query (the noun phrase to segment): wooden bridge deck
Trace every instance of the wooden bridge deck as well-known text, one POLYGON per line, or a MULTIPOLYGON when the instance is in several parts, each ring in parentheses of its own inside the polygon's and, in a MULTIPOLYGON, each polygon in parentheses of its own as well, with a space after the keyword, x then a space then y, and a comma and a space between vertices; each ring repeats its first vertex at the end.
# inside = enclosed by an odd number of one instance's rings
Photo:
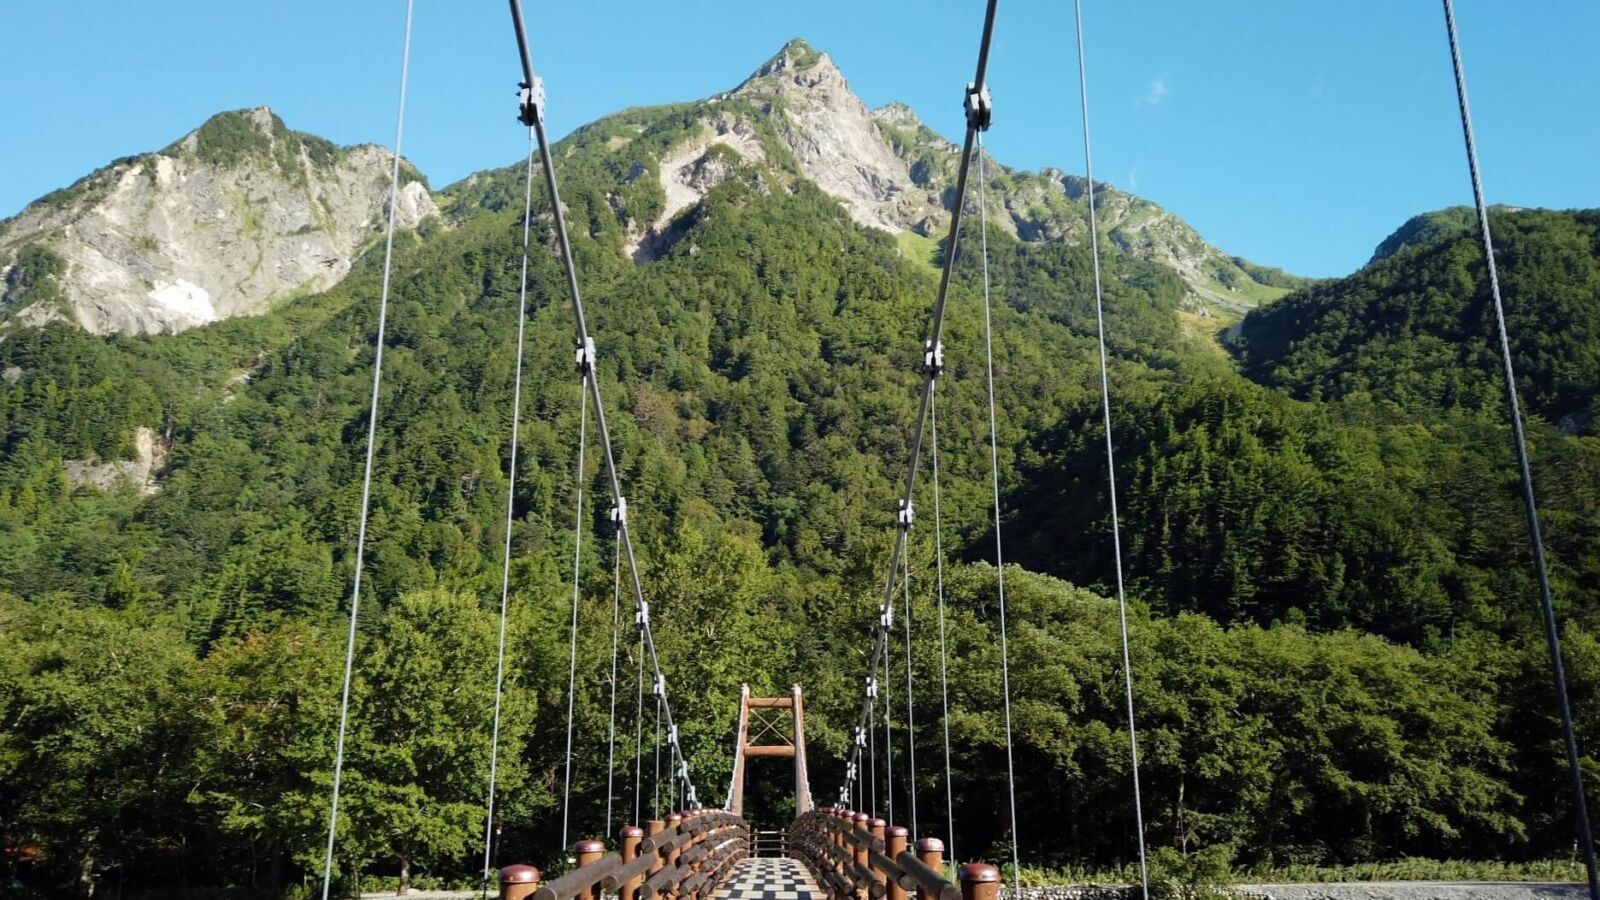
POLYGON ((784 858, 756 858, 738 861, 731 876, 713 895, 714 900, 825 900, 826 895, 803 864, 799 860, 784 858))

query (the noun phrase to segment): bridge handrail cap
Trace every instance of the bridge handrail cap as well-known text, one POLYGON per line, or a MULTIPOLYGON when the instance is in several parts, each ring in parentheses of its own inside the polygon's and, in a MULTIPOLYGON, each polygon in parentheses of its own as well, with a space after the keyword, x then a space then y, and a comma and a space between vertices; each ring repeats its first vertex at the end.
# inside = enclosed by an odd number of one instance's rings
POLYGON ((905 837, 909 836, 909 829, 903 826, 892 826, 887 829, 888 836, 895 837, 905 837))
POLYGON ((619 834, 622 838, 639 837, 645 836, 645 830, 637 825, 625 825, 620 829, 619 834))
POLYGON ((540 880, 540 870, 533 866, 522 864, 515 864, 499 869, 500 885, 536 883, 540 880))
POLYGON ((879 828, 883 828, 887 826, 886 820, 881 818, 872 818, 870 821, 870 826, 875 829, 879 828))
POLYGON ((605 852, 606 844, 602 841, 598 840, 580 840, 574 846, 575 852, 580 853, 605 852))
POLYGON ((992 864, 977 862, 965 865, 960 869, 959 878, 964 883, 995 883, 1001 880, 999 869, 992 864))
POLYGON ((942 853, 946 848, 944 843, 941 839, 934 837, 926 837, 917 841, 916 847, 919 852, 938 852, 942 853))

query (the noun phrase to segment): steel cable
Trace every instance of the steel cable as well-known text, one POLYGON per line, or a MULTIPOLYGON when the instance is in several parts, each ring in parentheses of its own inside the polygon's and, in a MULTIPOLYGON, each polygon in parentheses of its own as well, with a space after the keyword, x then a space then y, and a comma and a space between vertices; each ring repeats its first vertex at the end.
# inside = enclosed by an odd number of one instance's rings
POLYGON ((580 392, 580 438, 578 446, 577 467, 576 515, 570 631, 569 676, 567 692, 566 741, 561 841, 560 850, 564 853, 568 846, 572 773, 576 658, 580 591, 580 572, 583 523, 584 474, 586 450, 588 398, 586 372, 580 392))
POLYGON ((508 492, 503 553, 502 590, 501 590, 489 775, 486 802, 482 891, 487 896, 491 865, 491 837, 498 769, 498 753, 503 693, 505 652, 518 451, 527 297, 533 175, 534 136, 530 128, 525 185, 525 201, 522 234, 522 253, 519 286, 519 301, 511 430, 508 469, 508 492))
POLYGON ((408 78, 414 7, 414 0, 407 0, 396 129, 388 208, 384 263, 382 276, 370 407, 348 632, 330 803, 329 826, 323 875, 322 898, 328 900, 330 892, 352 681, 361 585, 370 502, 389 293, 390 289, 403 142, 405 106, 408 78))
POLYGON ((1487 208, 1484 198, 1452 0, 1442 0, 1465 147, 1492 298, 1511 423, 1529 536, 1539 584, 1541 609, 1563 731, 1579 841, 1583 851, 1591 900, 1600 900, 1600 878, 1584 790, 1578 745, 1571 711, 1531 469, 1516 384, 1516 379, 1487 208))
POLYGON ((1000 480, 998 466, 998 442, 993 353, 990 278, 987 239, 986 168, 981 133, 978 138, 980 237, 982 253, 983 303, 992 488, 996 570, 1000 635, 1000 648, 1006 749, 1007 779, 1013 870, 1013 884, 1020 884, 1019 839, 1017 827, 1011 699, 1009 676, 1008 630, 1001 524, 1000 480))
POLYGON ((614 587, 611 632, 611 663, 607 769, 607 797, 605 823, 606 834, 612 833, 612 816, 613 810, 616 738, 616 711, 620 618, 620 588, 621 552, 620 543, 616 544, 614 564, 614 587))
POLYGON ((945 782, 947 805, 947 849, 951 860, 959 861, 954 840, 953 784, 950 747, 948 675, 948 658, 946 638, 946 618, 944 584, 944 566, 942 546, 942 521, 936 402, 936 389, 930 396, 930 452, 932 468, 931 478, 934 508, 935 582, 938 610, 941 691, 945 782))
POLYGON ((908 744, 907 783, 910 829, 912 835, 918 835, 918 821, 916 797, 916 773, 914 719, 914 697, 912 659, 912 619, 910 586, 909 555, 903 558, 904 624, 906 679, 906 698, 907 714, 905 726, 908 744))
POLYGON ((1086 174, 1086 191, 1089 217, 1100 374, 1107 471, 1126 706, 1142 895, 1148 900, 1149 884, 1139 771, 1139 756, 1135 721, 1129 631, 1123 573, 1113 445, 1101 270, 1098 240, 1095 187, 1092 169, 1092 150, 1086 76, 1086 67, 1081 0, 1074 1, 1086 174))

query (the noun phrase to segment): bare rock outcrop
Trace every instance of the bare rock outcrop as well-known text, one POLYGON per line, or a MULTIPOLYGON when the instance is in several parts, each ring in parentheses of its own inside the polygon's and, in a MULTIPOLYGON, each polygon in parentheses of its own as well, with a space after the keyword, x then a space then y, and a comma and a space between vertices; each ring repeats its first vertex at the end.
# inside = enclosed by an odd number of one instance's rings
MULTIPOLYGON (((329 288, 348 273, 355 257, 386 220, 391 154, 373 145, 340 148, 318 138, 291 131, 264 107, 222 114, 162 151, 119 161, 32 204, 0 229, 0 268, 17 266, 20 259, 50 259, 54 284, 41 297, 12 272, 0 281, 0 314, 24 324, 66 318, 93 332, 175 332, 220 319, 263 312, 277 297, 329 288)), ((438 210, 423 180, 408 168, 396 207, 397 224, 410 228, 438 210)))

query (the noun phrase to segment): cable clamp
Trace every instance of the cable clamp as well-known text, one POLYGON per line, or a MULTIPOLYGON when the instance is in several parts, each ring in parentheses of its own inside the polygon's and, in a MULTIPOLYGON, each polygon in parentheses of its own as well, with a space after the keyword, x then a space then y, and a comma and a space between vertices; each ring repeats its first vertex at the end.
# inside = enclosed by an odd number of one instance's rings
POLYGON ((930 340, 925 340, 924 368, 930 378, 937 378, 942 372, 944 368, 944 346, 942 341, 936 343, 930 340))
POLYGON ((617 505, 612 508, 610 512, 610 518, 613 524, 620 528, 626 523, 628 507, 626 498, 618 496, 617 505))
POLYGON ((653 695, 659 697, 665 697, 666 691, 666 684, 664 675, 657 673, 653 689, 653 695))
POLYGON ((649 625, 649 605, 647 601, 641 601, 640 605, 635 616, 637 626, 643 627, 649 625))
POLYGON ((867 695, 868 699, 876 699, 878 696, 878 684, 876 678, 872 676, 868 676, 866 681, 867 695))
POLYGON ((544 120, 546 95, 543 79, 535 76, 531 86, 525 82, 519 83, 519 121, 529 127, 533 127, 536 123, 544 120))
POLYGON ((683 781, 688 782, 689 778, 689 772, 686 761, 680 758, 679 767, 679 776, 683 781))
POLYGON ((902 530, 908 531, 913 527, 915 514, 913 504, 903 498, 897 501, 896 519, 897 527, 902 530))
POLYGON ((595 344, 592 337, 585 336, 582 344, 576 350, 575 356, 577 369, 581 375, 587 376, 593 373, 596 355, 595 344))
POLYGON ((675 723, 669 726, 668 733, 668 742, 674 746, 678 744, 678 729, 675 723))
POLYGON ((992 120, 992 100, 987 84, 980 88, 970 83, 967 85, 964 106, 968 128, 981 132, 989 130, 992 120))
POLYGON ((880 627, 886 632, 892 631, 894 622, 893 609, 892 605, 885 605, 880 614, 880 627))

